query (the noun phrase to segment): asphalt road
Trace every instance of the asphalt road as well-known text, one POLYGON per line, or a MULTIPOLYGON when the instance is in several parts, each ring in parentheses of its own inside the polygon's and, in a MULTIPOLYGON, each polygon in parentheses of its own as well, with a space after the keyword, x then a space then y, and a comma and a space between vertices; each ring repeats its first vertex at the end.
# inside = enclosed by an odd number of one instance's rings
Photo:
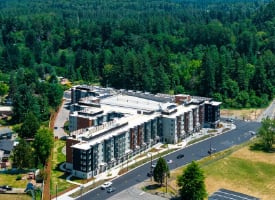
POLYGON ((259 122, 263 121, 261 120, 268 117, 271 119, 275 119, 275 98, 270 104, 259 117, 257 120, 259 122))
MULTIPOLYGON (((173 163, 169 164, 170 170, 174 169, 187 164, 194 160, 198 160, 204 157, 209 156, 207 152, 209 150, 210 146, 218 151, 221 151, 231 147, 242 143, 250 139, 254 136, 249 133, 249 131, 257 131, 261 124, 258 122, 248 122, 236 120, 234 122, 237 128, 231 131, 208 139, 203 141, 184 148, 166 156, 165 155, 165 159, 172 159, 173 163), (183 153, 185 156, 181 159, 177 159, 176 156, 183 153)), ((112 180, 113 186, 117 190, 111 193, 107 193, 106 190, 102 190, 99 188, 92 190, 76 199, 87 200, 102 200, 107 199, 131 187, 148 179, 147 174, 150 170, 150 162, 137 168, 124 175, 112 180)), ((156 160, 152 161, 156 163, 156 160)))

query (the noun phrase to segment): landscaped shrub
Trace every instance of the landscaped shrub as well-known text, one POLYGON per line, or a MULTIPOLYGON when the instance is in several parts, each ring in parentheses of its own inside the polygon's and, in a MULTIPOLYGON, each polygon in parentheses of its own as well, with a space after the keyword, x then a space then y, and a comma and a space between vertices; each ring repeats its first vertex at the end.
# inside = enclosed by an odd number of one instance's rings
POLYGON ((22 178, 22 176, 21 175, 17 175, 16 180, 21 180, 22 178))

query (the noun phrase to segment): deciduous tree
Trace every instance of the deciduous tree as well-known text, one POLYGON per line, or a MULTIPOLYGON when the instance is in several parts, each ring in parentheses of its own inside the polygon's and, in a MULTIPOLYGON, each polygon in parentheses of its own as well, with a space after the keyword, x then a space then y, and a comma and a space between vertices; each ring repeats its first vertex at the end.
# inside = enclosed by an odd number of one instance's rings
POLYGON ((270 151, 275 140, 275 120, 274 120, 267 118, 262 121, 262 125, 259 131, 259 134, 262 140, 263 145, 265 149, 265 150, 270 151))
POLYGON ((18 145, 16 145, 13 151, 12 156, 13 165, 14 165, 18 168, 22 169, 25 168, 29 168, 33 167, 34 162, 33 155, 33 150, 30 144, 28 143, 23 139, 21 139, 18 145))
POLYGON ((0 82, 0 96, 3 96, 7 94, 9 89, 9 87, 6 83, 0 82))
POLYGON ((40 128, 35 136, 35 138, 33 144, 34 149, 35 153, 35 165, 37 166, 41 164, 44 165, 47 160, 49 156, 54 143, 53 138, 53 133, 50 129, 43 127, 41 128, 40 128))

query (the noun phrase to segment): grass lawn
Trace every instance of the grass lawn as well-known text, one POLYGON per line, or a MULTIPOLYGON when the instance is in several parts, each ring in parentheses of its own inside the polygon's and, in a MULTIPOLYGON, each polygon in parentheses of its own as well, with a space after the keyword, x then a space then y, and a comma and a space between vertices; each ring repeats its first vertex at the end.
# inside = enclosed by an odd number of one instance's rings
POLYGON ((19 194, 21 195, 17 194, 0 194, 1 200, 31 200, 32 198, 32 197, 26 194, 19 194))
MULTIPOLYGON (((274 153, 266 153, 259 151, 250 150, 252 143, 242 147, 243 148, 238 147, 216 154, 199 161, 199 163, 206 177, 205 182, 207 191, 209 195, 221 188, 243 193, 260 198, 262 200, 269 200, 274 199, 275 195, 275 157, 274 153)), ((168 181, 168 191, 171 190, 175 195, 175 191, 178 191, 176 177, 182 174, 184 167, 171 171, 171 176, 168 181)), ((151 190, 149 192, 154 194, 157 192, 163 192, 164 187, 151 190)))
POLYGON ((26 180, 16 180, 17 176, 19 175, 23 176, 22 177, 26 175, 27 174, 8 174, 0 173, 0 185, 9 185, 15 188, 25 188, 28 182, 28 180, 24 179, 26 180))
MULTIPOLYGON (((25 188, 28 182, 28 180, 16 180, 16 179, 18 175, 24 176, 27 174, 6 174, 0 173, 0 185, 9 185, 15 188, 25 188)), ((30 200, 31 198, 29 195, 25 194, 0 194, 0 199, 3 200, 30 200)))
POLYGON ((59 165, 64 162, 65 162, 66 158, 64 154, 63 155, 62 150, 65 146, 65 141, 61 140, 55 140, 54 143, 54 150, 52 159, 52 163, 51 179, 51 194, 54 195, 55 195, 56 191, 56 185, 57 187, 57 191, 58 193, 63 192, 74 186, 66 181, 67 174, 59 169, 59 165))
POLYGON ((258 151, 252 151, 249 146, 247 146, 233 153, 229 156, 214 163, 210 165, 203 167, 206 177, 206 184, 208 193, 211 194, 220 188, 225 188, 231 190, 248 194, 262 199, 263 200, 269 200, 274 199, 275 195, 275 158, 274 153, 266 153, 258 151))

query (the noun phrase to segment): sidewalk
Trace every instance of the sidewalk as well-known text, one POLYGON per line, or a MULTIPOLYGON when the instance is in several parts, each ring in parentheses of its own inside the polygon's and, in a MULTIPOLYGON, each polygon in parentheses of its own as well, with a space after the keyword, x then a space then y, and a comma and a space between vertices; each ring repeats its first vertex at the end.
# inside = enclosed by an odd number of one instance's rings
MULTIPOLYGON (((177 144, 168 144, 168 148, 161 148, 163 144, 161 142, 151 147, 159 150, 156 152, 150 152, 149 149, 141 153, 145 155, 144 156, 136 158, 132 158, 128 160, 128 164, 129 166, 137 162, 146 158, 148 158, 147 152, 152 154, 152 156, 156 155, 169 149, 175 149, 184 148, 191 141, 202 137, 207 135, 212 134, 211 138, 222 133, 223 129, 227 128, 234 129, 236 128, 234 124, 223 123, 224 127, 214 130, 218 130, 216 132, 208 133, 209 129, 203 129, 202 131, 195 133, 181 142, 177 144)), ((119 172, 122 168, 122 166, 126 166, 127 161, 125 161, 125 162, 116 166, 111 169, 104 172, 96 176, 94 180, 89 182, 85 184, 81 184, 76 182, 70 181, 71 175, 66 178, 66 182, 67 181, 80 187, 78 187, 66 193, 59 196, 58 197, 59 200, 71 200, 75 199, 69 196, 76 192, 82 190, 80 189, 85 188, 101 180, 111 179, 115 178, 119 176, 118 174, 119 172)), ((63 165, 60 166, 61 170, 64 170, 63 165)))

